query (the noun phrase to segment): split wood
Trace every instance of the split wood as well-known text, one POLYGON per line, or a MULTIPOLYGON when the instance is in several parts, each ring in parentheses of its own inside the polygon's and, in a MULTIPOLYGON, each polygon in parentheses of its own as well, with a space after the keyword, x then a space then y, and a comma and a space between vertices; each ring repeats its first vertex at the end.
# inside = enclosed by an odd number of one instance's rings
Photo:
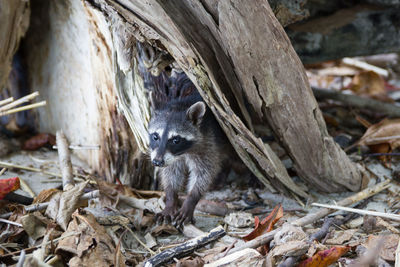
MULTIPOLYGON (((388 188, 391 181, 390 180, 386 180, 372 187, 363 190, 351 196, 341 200, 336 204, 343 206, 347 206, 355 203, 370 197, 388 188)), ((228 255, 246 248, 254 248, 254 249, 266 244, 273 239, 274 235, 280 230, 280 227, 270 232, 264 234, 252 240, 247 242, 241 246, 232 249, 228 254, 228 255)), ((295 220, 292 224, 298 226, 304 226, 314 222, 324 217, 329 214, 335 211, 331 209, 324 208, 315 213, 309 214, 299 219, 295 220)), ((218 256, 221 257, 222 255, 218 256)))
POLYGON ((75 183, 73 177, 72 165, 71 160, 70 151, 68 147, 69 145, 66 137, 62 131, 61 130, 56 132, 56 141, 58 148, 59 165, 61 170, 62 176, 63 190, 65 191, 69 189, 70 188, 74 187, 75 183))
POLYGON ((214 241, 222 237, 226 234, 222 226, 218 226, 209 232, 205 234, 192 239, 182 244, 170 249, 165 250, 162 252, 152 257, 146 261, 144 266, 147 267, 158 266, 171 260, 174 258, 179 258, 187 255, 193 252, 194 250, 202 247, 213 241, 214 241))
POLYGON ((391 117, 400 117, 400 107, 389 103, 385 103, 380 101, 369 98, 349 94, 345 94, 338 91, 331 90, 318 88, 316 87, 312 87, 313 93, 317 99, 330 99, 334 100, 339 101, 349 106, 350 106, 362 109, 366 109, 384 113, 391 117))
POLYGON ((322 207, 330 209, 341 210, 355 213, 363 215, 368 215, 380 217, 385 218, 396 221, 400 221, 400 215, 396 214, 380 212, 365 210, 353 208, 343 207, 344 206, 331 205, 315 203, 312 203, 313 207, 314 206, 322 207))

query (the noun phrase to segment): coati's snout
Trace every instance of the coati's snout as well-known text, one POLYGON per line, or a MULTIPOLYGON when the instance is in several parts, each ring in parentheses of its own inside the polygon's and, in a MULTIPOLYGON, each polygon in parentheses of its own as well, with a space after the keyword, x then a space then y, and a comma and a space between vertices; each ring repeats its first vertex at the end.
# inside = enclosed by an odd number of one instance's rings
POLYGON ((154 166, 159 167, 169 166, 183 154, 189 152, 196 142, 198 142, 202 135, 201 135, 199 127, 206 110, 205 102, 199 101, 192 105, 186 110, 172 113, 162 110, 158 112, 152 118, 149 125, 149 133, 150 145, 149 145, 151 161, 154 166))

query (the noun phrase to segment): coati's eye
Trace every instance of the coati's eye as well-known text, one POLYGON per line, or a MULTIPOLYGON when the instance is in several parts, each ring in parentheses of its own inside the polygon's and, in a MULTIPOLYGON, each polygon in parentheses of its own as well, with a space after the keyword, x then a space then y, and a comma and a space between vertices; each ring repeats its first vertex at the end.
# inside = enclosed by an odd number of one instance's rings
POLYGON ((151 138, 155 141, 159 140, 159 137, 157 133, 153 133, 151 136, 151 138))
POLYGON ((179 144, 181 140, 182 139, 178 136, 177 136, 173 138, 172 142, 175 144, 179 144))

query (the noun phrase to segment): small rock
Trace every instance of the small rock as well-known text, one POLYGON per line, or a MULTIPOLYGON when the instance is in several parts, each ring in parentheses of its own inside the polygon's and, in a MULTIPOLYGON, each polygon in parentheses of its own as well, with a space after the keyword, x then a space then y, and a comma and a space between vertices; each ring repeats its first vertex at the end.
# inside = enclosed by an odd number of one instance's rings
POLYGON ((284 224, 286 225, 283 225, 281 230, 276 233, 274 237, 274 243, 278 246, 286 243, 292 241, 300 241, 304 240, 308 237, 307 236, 301 228, 288 224, 284 224))
POLYGON ((254 224, 254 218, 252 214, 243 212, 239 212, 235 213, 231 213, 226 216, 225 215, 224 222, 230 226, 238 228, 241 228, 250 226, 254 224))

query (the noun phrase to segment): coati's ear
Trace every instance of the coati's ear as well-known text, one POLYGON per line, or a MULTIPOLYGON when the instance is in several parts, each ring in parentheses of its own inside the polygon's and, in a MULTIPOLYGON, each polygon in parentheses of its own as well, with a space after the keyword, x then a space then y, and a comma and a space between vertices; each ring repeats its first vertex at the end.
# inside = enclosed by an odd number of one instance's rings
POLYGON ((200 102, 197 102, 191 106, 189 108, 186 113, 186 115, 187 119, 191 121, 194 125, 199 125, 206 111, 206 104, 202 101, 198 101, 200 102))

